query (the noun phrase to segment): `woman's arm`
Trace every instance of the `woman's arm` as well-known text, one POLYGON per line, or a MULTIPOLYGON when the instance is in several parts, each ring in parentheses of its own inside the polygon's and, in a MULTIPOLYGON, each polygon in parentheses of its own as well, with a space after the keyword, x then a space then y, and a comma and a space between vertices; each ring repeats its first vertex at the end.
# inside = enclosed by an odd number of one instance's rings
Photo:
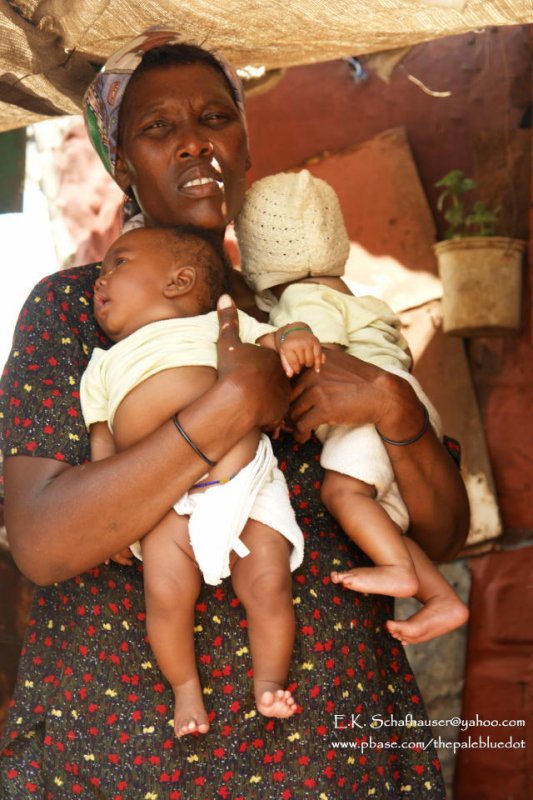
MULTIPOLYGON (((151 530, 183 493, 207 471, 207 465, 192 449, 170 421, 132 448, 102 461, 73 466, 47 458, 12 456, 5 459, 5 518, 12 554, 22 572, 33 581, 42 585, 66 579, 102 562, 151 530)), ((269 350, 239 343, 236 308, 231 304, 218 310, 221 328, 218 350, 219 360, 218 379, 213 388, 180 413, 180 423, 194 443, 213 461, 220 459, 253 427, 275 427, 283 417, 288 406, 289 386, 276 355, 269 350)))
MULTIPOLYGON (((113 436, 106 422, 96 422, 90 426, 90 439, 91 461, 98 461, 113 456, 117 452, 113 436)), ((134 557, 129 547, 127 547, 115 554, 110 559, 106 559, 106 564, 111 560, 125 566, 131 566, 134 562, 134 557)))
MULTIPOLYGON (((409 439, 419 432, 423 423, 423 414, 420 402, 407 381, 342 352, 328 351, 327 358, 319 374, 309 369, 298 377, 291 398, 290 418, 295 426, 295 435, 302 441, 308 438, 314 428, 323 423, 355 425, 374 424, 383 436, 398 441, 409 439)), ((385 445, 391 461, 399 488, 410 515, 409 535, 418 542, 433 560, 444 560, 454 558, 468 535, 469 511, 466 492, 458 469, 431 428, 415 443, 405 446, 385 445)))

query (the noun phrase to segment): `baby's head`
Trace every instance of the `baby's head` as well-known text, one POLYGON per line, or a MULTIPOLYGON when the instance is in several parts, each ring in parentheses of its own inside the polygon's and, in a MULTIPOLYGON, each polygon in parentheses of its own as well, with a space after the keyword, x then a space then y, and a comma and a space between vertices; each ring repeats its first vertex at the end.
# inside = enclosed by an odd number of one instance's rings
POLYGON ((213 310, 220 295, 231 290, 231 267, 218 236, 212 232, 190 226, 175 227, 138 228, 125 233, 112 244, 103 260, 100 274, 95 284, 94 306, 95 316, 101 328, 114 341, 121 340, 146 324, 164 319, 195 316, 213 310))
POLYGON ((327 182, 313 176, 306 170, 294 173, 278 173, 255 182, 247 192, 242 209, 236 221, 235 226, 241 257, 241 269, 248 284, 257 294, 272 287, 309 277, 342 275, 349 254, 350 244, 336 192, 327 182))

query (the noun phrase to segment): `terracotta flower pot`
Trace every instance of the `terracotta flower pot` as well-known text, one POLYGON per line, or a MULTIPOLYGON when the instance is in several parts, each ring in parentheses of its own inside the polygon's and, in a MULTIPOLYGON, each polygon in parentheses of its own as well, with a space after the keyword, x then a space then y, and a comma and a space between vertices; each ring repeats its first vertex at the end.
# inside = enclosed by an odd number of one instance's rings
POLYGON ((434 245, 443 287, 443 329, 445 333, 464 337, 477 336, 497 336, 518 331, 520 327, 521 313, 522 265, 526 243, 516 239, 495 237, 468 237, 451 239, 434 245))

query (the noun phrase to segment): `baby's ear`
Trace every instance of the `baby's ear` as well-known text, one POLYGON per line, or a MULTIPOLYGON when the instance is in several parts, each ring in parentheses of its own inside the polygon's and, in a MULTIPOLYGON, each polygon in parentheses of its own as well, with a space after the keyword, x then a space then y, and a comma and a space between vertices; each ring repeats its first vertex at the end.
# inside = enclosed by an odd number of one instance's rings
POLYGON ((163 290, 163 294, 166 298, 171 299, 185 295, 191 291, 195 285, 196 281, 196 269, 192 266, 182 266, 173 269, 163 290))

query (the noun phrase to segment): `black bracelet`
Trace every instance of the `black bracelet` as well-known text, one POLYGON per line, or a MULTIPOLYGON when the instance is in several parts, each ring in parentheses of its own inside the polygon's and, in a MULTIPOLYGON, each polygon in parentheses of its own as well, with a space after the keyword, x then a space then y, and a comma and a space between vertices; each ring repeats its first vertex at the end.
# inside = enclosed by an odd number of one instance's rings
POLYGON ((192 441, 188 435, 182 427, 178 419, 177 415, 172 416, 172 420, 177 430, 193 450, 208 466, 212 468, 216 466, 217 462, 212 460, 205 455, 196 444, 192 441))
POLYGON ((422 438, 428 429, 430 420, 428 411, 426 407, 423 406, 424 419, 423 424, 419 432, 414 436, 405 440, 396 441, 382 435, 376 427, 376 430, 382 441, 387 444, 398 446, 403 446, 410 445, 422 438))

